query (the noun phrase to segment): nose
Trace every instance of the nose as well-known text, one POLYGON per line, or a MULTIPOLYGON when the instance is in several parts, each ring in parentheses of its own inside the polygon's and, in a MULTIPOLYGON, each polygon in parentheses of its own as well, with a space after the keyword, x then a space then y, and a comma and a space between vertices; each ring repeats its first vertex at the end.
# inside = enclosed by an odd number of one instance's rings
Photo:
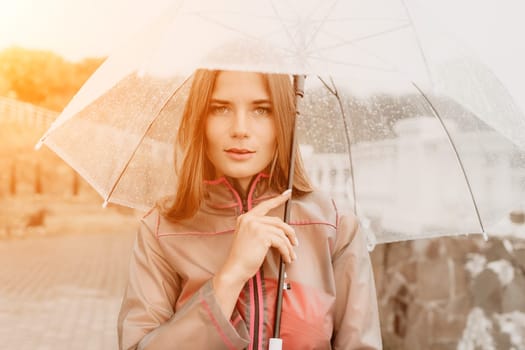
POLYGON ((248 113, 245 109, 241 109, 235 111, 234 117, 232 118, 231 131, 231 136, 234 138, 245 138, 249 136, 249 124, 248 113))

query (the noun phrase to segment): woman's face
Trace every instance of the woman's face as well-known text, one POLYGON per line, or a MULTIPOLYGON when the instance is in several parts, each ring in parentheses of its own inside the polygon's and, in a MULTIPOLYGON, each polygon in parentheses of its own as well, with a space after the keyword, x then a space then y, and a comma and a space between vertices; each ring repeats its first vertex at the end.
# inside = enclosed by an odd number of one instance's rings
POLYGON ((252 176, 265 169, 272 160, 276 149, 276 134, 273 108, 265 81, 262 75, 257 73, 224 71, 218 74, 213 91, 206 123, 207 156, 216 169, 218 176, 227 176, 237 179, 241 187, 246 191, 252 176))

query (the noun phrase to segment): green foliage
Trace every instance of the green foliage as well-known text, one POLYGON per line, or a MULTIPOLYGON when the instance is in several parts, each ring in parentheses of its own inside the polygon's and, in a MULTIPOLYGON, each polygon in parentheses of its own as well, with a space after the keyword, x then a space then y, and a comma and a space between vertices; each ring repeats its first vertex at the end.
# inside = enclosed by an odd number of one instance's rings
POLYGON ((11 47, 0 52, 0 96, 11 97, 26 102, 57 111, 61 111, 88 78, 103 62, 104 58, 92 58, 77 62, 70 62, 49 51, 23 49, 18 47, 11 47))

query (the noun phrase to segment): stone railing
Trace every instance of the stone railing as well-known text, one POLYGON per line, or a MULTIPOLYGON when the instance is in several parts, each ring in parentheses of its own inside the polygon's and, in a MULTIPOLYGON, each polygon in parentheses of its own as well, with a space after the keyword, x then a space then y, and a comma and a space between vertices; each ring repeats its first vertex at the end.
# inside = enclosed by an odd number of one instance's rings
POLYGON ((0 97, 0 124, 2 128, 0 132, 0 197, 13 197, 35 195, 47 195, 59 197, 66 195, 75 195, 79 193, 91 192, 86 184, 81 181, 76 173, 53 153, 44 147, 38 151, 34 150, 34 146, 58 115, 58 112, 53 111, 13 99, 0 97))
POLYGON ((4 97, 0 97, 0 123, 16 123, 24 125, 31 128, 45 129, 50 126, 54 119, 57 117, 58 113, 35 105, 4 97))

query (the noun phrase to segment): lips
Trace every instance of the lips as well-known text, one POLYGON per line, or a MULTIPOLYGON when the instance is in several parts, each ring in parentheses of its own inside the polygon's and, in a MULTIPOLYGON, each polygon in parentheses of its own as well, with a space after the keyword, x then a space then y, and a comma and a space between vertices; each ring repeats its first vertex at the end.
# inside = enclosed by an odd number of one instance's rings
POLYGON ((230 148, 225 150, 226 152, 236 154, 248 154, 255 153, 254 151, 246 149, 230 148))
POLYGON ((255 153, 255 151, 248 149, 234 148, 230 148, 224 150, 227 156, 231 159, 235 161, 245 161, 252 158, 255 153))

